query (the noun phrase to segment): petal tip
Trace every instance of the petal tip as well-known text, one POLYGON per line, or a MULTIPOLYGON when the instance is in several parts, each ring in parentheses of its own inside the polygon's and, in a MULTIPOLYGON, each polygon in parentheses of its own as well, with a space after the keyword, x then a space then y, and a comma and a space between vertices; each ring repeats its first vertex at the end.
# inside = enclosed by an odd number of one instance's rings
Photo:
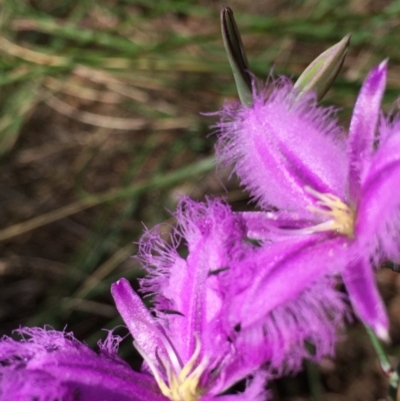
POLYGON ((377 325, 374 330, 376 334, 381 340, 387 344, 389 344, 391 341, 389 333, 386 327, 385 327, 381 325, 377 325))
POLYGON ((111 292, 113 296, 117 290, 118 292, 121 288, 122 287, 130 286, 128 280, 124 278, 120 278, 119 280, 111 284, 111 292))
POLYGON ((381 97, 383 93, 386 80, 388 63, 388 59, 382 60, 382 62, 371 69, 364 82, 364 84, 367 84, 367 87, 370 87, 370 90, 379 91, 379 97, 381 97))
POLYGON ((382 72, 387 69, 387 65, 388 65, 389 58, 387 58, 383 60, 378 66, 378 70, 381 72, 382 72))
POLYGON ((120 280, 117 281, 111 284, 111 291, 113 294, 113 292, 116 288, 120 286, 120 280))
POLYGON ((384 60, 379 64, 375 67, 374 67, 370 73, 370 77, 373 79, 377 79, 379 83, 379 81, 385 82, 387 73, 388 62, 388 58, 387 58, 384 60))

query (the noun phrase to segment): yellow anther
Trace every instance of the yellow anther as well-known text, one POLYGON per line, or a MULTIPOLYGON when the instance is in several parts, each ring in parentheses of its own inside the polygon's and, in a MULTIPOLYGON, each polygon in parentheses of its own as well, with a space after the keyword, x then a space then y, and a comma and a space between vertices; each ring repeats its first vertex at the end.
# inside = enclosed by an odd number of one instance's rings
POLYGON ((314 206, 309 206, 308 209, 312 212, 323 216, 329 218, 329 220, 325 222, 309 228, 314 232, 329 231, 334 231, 352 238, 354 234, 355 212, 337 196, 330 194, 322 194, 309 187, 305 187, 305 191, 311 194, 317 199, 314 206))
POLYGON ((194 352, 192 356, 186 364, 177 371, 176 370, 171 362, 171 357, 175 358, 177 355, 168 355, 170 359, 160 356, 159 358, 165 371, 167 383, 163 380, 162 375, 159 370, 155 365, 139 346, 135 344, 136 348, 148 365, 163 395, 173 401, 197 401, 203 393, 205 391, 200 388, 199 384, 201 377, 208 365, 209 360, 205 356, 199 364, 197 364, 201 350, 201 343, 199 338, 196 334, 196 344, 194 352))

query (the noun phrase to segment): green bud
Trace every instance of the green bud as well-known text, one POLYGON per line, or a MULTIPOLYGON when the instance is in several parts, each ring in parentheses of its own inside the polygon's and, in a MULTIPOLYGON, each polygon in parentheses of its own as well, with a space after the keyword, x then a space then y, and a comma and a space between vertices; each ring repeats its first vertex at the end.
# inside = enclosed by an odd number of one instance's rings
POLYGON ((252 88, 252 80, 247 59, 240 34, 236 24, 232 10, 228 7, 223 7, 221 11, 221 29, 225 48, 234 77, 239 97, 243 105, 251 107, 253 103, 252 88))
POLYGON ((347 52, 350 41, 351 34, 347 34, 342 40, 321 54, 308 66, 295 83, 294 88, 298 93, 297 99, 309 91, 315 91, 317 95, 317 99, 321 100, 333 83, 341 68, 347 52))

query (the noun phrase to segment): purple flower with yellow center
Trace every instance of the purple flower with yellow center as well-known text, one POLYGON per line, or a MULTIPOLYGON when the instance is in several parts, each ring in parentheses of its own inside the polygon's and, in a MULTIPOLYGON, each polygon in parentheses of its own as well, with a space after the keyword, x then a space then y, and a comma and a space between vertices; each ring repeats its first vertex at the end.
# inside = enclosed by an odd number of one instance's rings
POLYGON ((229 257, 240 257, 242 244, 239 239, 245 232, 240 216, 235 216, 226 205, 218 201, 211 201, 205 205, 187 200, 181 203, 177 215, 180 228, 171 235, 172 242, 162 240, 159 230, 148 231, 141 242, 139 253, 145 267, 154 266, 151 276, 143 281, 142 287, 155 294, 154 315, 146 308, 141 299, 133 290, 127 280, 122 279, 112 285, 112 292, 117 308, 134 339, 134 345, 144 359, 142 372, 135 372, 123 361, 116 356, 116 340, 110 337, 106 345, 101 345, 100 353, 96 353, 70 335, 52 330, 26 329, 19 331, 25 337, 21 342, 5 337, 0 342, 0 399, 6 401, 45 401, 59 399, 65 401, 183 401, 214 400, 218 395, 218 400, 265 400, 266 373, 259 368, 267 357, 262 351, 253 357, 246 351, 236 349, 235 345, 219 328, 221 320, 220 312, 222 300, 218 283, 218 274, 225 269, 229 257), (177 246, 184 246, 183 239, 187 240, 188 258, 179 257, 177 246), (238 394, 223 394, 238 382, 242 382, 242 391, 238 394))
MULTIPOLYGON (((140 338, 147 332, 145 343, 148 350, 135 340, 135 344, 156 377, 161 377, 175 359, 180 361, 181 369, 196 362, 204 369, 197 385, 200 395, 204 392, 214 396, 222 393, 239 381, 253 374, 267 363, 269 376, 299 369, 304 358, 319 358, 333 353, 337 331, 346 313, 346 304, 341 294, 335 290, 333 279, 321 269, 316 274, 302 268, 304 274, 297 274, 296 281, 290 287, 284 284, 289 277, 292 263, 301 268, 309 262, 308 252, 298 252, 304 246, 304 242, 313 243, 318 247, 319 238, 302 238, 288 246, 275 245, 260 247, 247 242, 245 222, 241 216, 232 212, 229 206, 219 200, 209 200, 204 204, 185 199, 180 203, 177 214, 178 228, 171 236, 174 240, 172 246, 162 240, 158 230, 148 232, 141 241, 139 248, 139 257, 149 273, 149 277, 142 281, 142 289, 155 294, 153 313, 159 318, 151 324, 140 325, 132 311, 138 309, 133 300, 134 293, 125 291, 123 284, 114 284, 113 294, 120 312, 135 339, 140 338), (182 258, 176 250, 181 244, 188 248, 188 257, 182 258), (169 362, 161 364, 158 355, 163 348, 169 362), (162 328, 158 336, 153 333, 156 321, 162 328), (306 342, 313 345, 315 351, 311 354, 305 346, 306 342), (171 353, 161 345, 166 343, 173 344, 171 353)), ((164 380, 159 383, 165 391, 180 392, 169 387, 164 380)), ((179 379, 173 378, 168 383, 179 383, 179 379)), ((174 376, 179 376, 177 367, 174 376)))
MULTIPOLYGON (((122 279, 112 286, 112 291, 117 307, 134 338, 134 345, 144 360, 143 375, 151 374, 158 387, 159 393, 171 401, 184 401, 211 400, 215 397, 232 400, 238 397, 251 400, 262 400, 265 396, 264 388, 266 376, 264 372, 256 372, 252 369, 247 369, 243 376, 238 376, 237 372, 227 372, 228 365, 232 363, 232 351, 224 344, 219 348, 217 339, 214 346, 207 346, 205 342, 206 338, 203 333, 198 331, 190 333, 189 339, 184 335, 184 331, 176 333, 179 337, 172 337, 171 329, 152 316, 126 280, 122 279), (247 379, 246 390, 239 395, 220 395, 241 379, 247 379), (251 373, 255 373, 252 378, 247 378, 251 373)), ((178 314, 174 311, 162 311, 161 313, 178 314)))
POLYGON ((5 337, 0 342, 0 399, 16 401, 46 401, 56 399, 68 401, 185 401, 239 400, 260 401, 266 398, 264 386, 269 378, 300 368, 303 358, 318 358, 333 352, 337 326, 341 324, 346 308, 342 295, 335 290, 331 277, 321 271, 315 276, 303 267, 309 263, 309 255, 304 244, 312 243, 317 247, 319 238, 310 236, 291 242, 290 246, 280 244, 259 247, 246 241, 246 227, 243 217, 232 212, 229 206, 219 200, 208 200, 205 204, 183 199, 176 214, 178 228, 169 230, 166 240, 159 228, 147 232, 139 244, 139 258, 150 275, 141 282, 142 291, 154 294, 154 307, 150 312, 124 278, 112 285, 112 292, 117 308, 134 339, 134 345, 145 360, 140 373, 135 371, 116 355, 120 339, 110 334, 104 344, 100 344, 100 352, 96 353, 67 333, 40 329, 25 329, 18 331, 24 338, 20 341, 5 337), (291 267, 293 261, 300 271, 294 282, 291 267), (233 386, 238 384, 242 391, 234 393, 233 386), (286 285, 282 278, 293 281, 291 286, 286 285), (184 258, 177 251, 188 249, 184 258))
POLYGON ((163 240, 162 227, 158 227, 146 233, 140 242, 138 257, 149 274, 141 283, 142 290, 154 295, 153 316, 145 307, 139 297, 123 279, 112 286, 112 293, 119 311, 134 339, 134 345, 144 359, 144 370, 151 373, 158 385, 161 393, 172 401, 191 401, 211 399, 218 396, 223 398, 260 399, 264 398, 265 373, 256 371, 261 365, 258 357, 246 361, 248 354, 238 350, 221 328, 221 311, 223 300, 218 276, 226 270, 231 258, 240 258, 247 247, 241 240, 245 234, 245 227, 240 216, 235 216, 227 205, 216 200, 202 204, 185 199, 180 203, 176 216, 179 227, 167 236, 169 240, 163 240), (236 383, 250 376, 254 378, 248 381, 245 392, 238 395, 221 395, 236 383), (183 259, 178 252, 178 247, 187 247, 187 257, 183 259))
MULTIPOLYGON (((193 353, 187 361, 182 362, 173 344, 145 307, 139 297, 135 294, 126 280, 123 279, 113 285, 113 291, 117 304, 123 316, 129 316, 126 323, 135 335, 135 345, 147 364, 143 372, 136 372, 124 361, 117 356, 118 344, 122 339, 110 333, 104 343, 99 343, 100 351, 96 353, 84 344, 75 339, 71 333, 59 332, 51 329, 29 328, 20 329, 16 331, 23 338, 19 341, 4 336, 0 341, 0 400, 5 401, 51 401, 55 400, 70 401, 179 401, 214 400, 213 389, 218 392, 217 387, 208 387, 205 378, 210 383, 221 383, 223 372, 216 367, 216 371, 209 371, 210 358, 201 355, 203 350, 199 336, 194 335, 195 343, 193 353)), ((252 378, 248 378, 245 392, 235 395, 218 397, 226 400, 243 399, 264 401, 265 372, 254 372, 252 378)), ((236 371, 229 376, 237 378, 236 371)))
POLYGON ((233 164, 235 171, 262 211, 242 213, 242 217, 246 220, 249 237, 265 241, 292 241, 305 234, 320 237, 319 247, 307 245, 310 261, 309 270, 324 269, 326 264, 332 265, 332 253, 337 254, 336 273, 342 273, 353 306, 360 318, 382 338, 387 338, 388 322, 386 311, 377 289, 372 269, 386 259, 400 261, 400 198, 395 190, 400 183, 400 122, 390 122, 384 119, 379 124, 381 103, 386 81, 386 61, 371 71, 363 84, 354 108, 348 138, 335 121, 333 109, 319 107, 312 93, 298 98, 292 84, 285 79, 273 81, 263 93, 254 95, 253 106, 228 106, 221 112, 222 120, 219 126, 218 158, 224 164, 233 164), (321 240, 326 251, 321 252, 321 240), (315 255, 313 262, 311 255, 314 251, 315 255))

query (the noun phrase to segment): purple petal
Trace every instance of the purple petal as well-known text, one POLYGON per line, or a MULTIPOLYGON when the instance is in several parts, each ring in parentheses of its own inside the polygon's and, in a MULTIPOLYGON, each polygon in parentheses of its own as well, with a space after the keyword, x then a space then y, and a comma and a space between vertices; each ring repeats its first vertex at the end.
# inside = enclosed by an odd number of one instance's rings
POLYGON ((349 175, 348 180, 350 203, 355 204, 358 198, 361 184, 361 177, 363 170, 369 163, 372 154, 382 97, 385 89, 387 69, 387 63, 385 60, 371 71, 365 80, 357 99, 354 109, 350 126, 348 145, 349 161, 349 175))
POLYGON ((126 279, 122 278, 111 286, 111 292, 119 312, 121 316, 135 340, 141 348, 155 365, 157 366, 159 362, 159 354, 164 352, 164 347, 161 342, 159 332, 157 328, 157 323, 143 303, 140 297, 135 293, 126 279))
POLYGON ((139 247, 139 257, 143 262, 150 273, 150 277, 142 281, 142 287, 146 290, 157 291, 156 302, 156 310, 158 315, 167 322, 168 330, 168 336, 173 339, 174 345, 183 362, 188 361, 193 353, 195 346, 195 334, 200 335, 202 346, 206 348, 215 342, 215 334, 210 332, 210 323, 218 314, 221 307, 221 296, 218 283, 218 272, 226 270, 230 258, 237 252, 236 247, 240 247, 241 243, 240 238, 244 236, 244 224, 240 224, 240 218, 232 213, 229 206, 218 200, 210 200, 206 203, 198 203, 185 198, 180 204, 176 216, 179 224, 178 231, 174 233, 175 244, 171 247, 165 244, 161 237, 153 232, 148 233, 142 240, 139 247), (183 241, 187 242, 188 254, 186 260, 181 258, 177 253, 176 248, 183 241), (168 309, 168 313, 163 313, 161 309, 168 309))
POLYGON ((397 189, 400 182, 400 126, 398 122, 392 132, 380 145, 371 161, 371 165, 365 177, 362 185, 357 213, 356 228, 357 241, 364 254, 373 257, 378 262, 383 258, 390 259, 394 261, 400 261, 400 247, 399 243, 400 223, 400 194, 397 189))
POLYGON ((257 358, 266 356, 271 369, 276 369, 280 372, 299 369, 303 358, 310 357, 303 345, 305 341, 315 344, 317 359, 324 355, 333 353, 336 331, 346 315, 346 305, 340 292, 334 288, 335 282, 331 275, 341 272, 347 261, 347 245, 345 239, 317 236, 293 237, 293 238, 261 248, 258 253, 254 253, 248 260, 243 260, 232 268, 238 273, 230 272, 229 281, 225 283, 227 292, 237 292, 226 296, 231 300, 222 314, 227 321, 227 326, 241 329, 234 343, 247 344, 242 346, 243 357, 247 365, 260 363, 257 358), (245 351, 251 349, 254 355, 245 351))
POLYGON ((236 272, 230 272, 229 281, 225 284, 226 290, 237 294, 230 306, 232 318, 238 319, 235 323, 241 323, 243 327, 249 326, 261 319, 280 305, 295 299, 306 289, 328 274, 340 273, 346 263, 347 247, 347 241, 340 237, 333 238, 323 235, 311 235, 300 237, 292 237, 286 241, 264 246, 247 259, 239 262, 232 269, 236 272))
POLYGON ((201 378, 210 391, 207 396, 221 394, 237 382, 255 373, 268 359, 268 355, 263 355, 252 346, 247 348, 247 352, 252 352, 258 359, 252 357, 250 365, 246 360, 248 354, 243 351, 240 345, 233 346, 230 340, 221 326, 222 322, 221 311, 223 301, 229 305, 229 298, 225 298, 226 290, 222 291, 221 284, 222 277, 230 271, 231 261, 238 261, 247 255, 247 250, 255 247, 245 241, 245 225, 240 215, 233 214, 228 205, 218 200, 209 200, 204 204, 185 199, 179 205, 177 213, 178 229, 174 233, 172 246, 168 245, 152 231, 147 233, 139 247, 139 257, 150 272, 150 277, 141 282, 145 290, 157 291, 155 311, 182 363, 186 363, 194 353, 193 344, 197 335, 200 339, 202 356, 209 358, 209 365, 201 378), (185 260, 178 256, 176 248, 181 244, 188 246, 188 254, 185 260), (168 307, 168 313, 159 309, 168 307))
POLYGON ((366 325, 370 326, 381 339, 388 340, 389 338, 388 334, 389 322, 385 307, 377 288, 371 264, 364 258, 353 262, 348 265, 343 275, 343 279, 349 294, 349 297, 356 312, 359 317, 366 325))
POLYGON ((142 401, 146 400, 161 401, 167 400, 160 394, 154 380, 148 375, 135 372, 123 361, 115 355, 109 355, 104 352, 97 354, 86 346, 79 342, 70 334, 37 328, 31 329, 26 328, 18 330, 23 339, 18 341, 4 336, 0 342, 0 400, 25 401, 31 400, 44 401, 59 399, 66 401, 73 401, 78 398, 87 401, 142 401))
POLYGON ((235 345, 240 347, 242 359, 237 365, 233 364, 232 369, 237 369, 242 372, 246 369, 253 368, 267 364, 270 374, 277 377, 300 370, 304 359, 319 360, 324 357, 334 355, 338 327, 344 327, 344 320, 348 315, 348 310, 345 298, 335 287, 336 281, 332 278, 324 278, 311 285, 295 298, 277 307, 251 326, 247 328, 243 328, 234 340, 235 345), (314 350, 311 354, 305 346, 306 342, 313 345, 314 350))
POLYGON ((331 117, 333 110, 320 108, 308 95, 293 106, 292 85, 281 80, 272 84, 269 95, 263 94, 255 98, 253 107, 226 108, 221 113, 222 121, 219 125, 220 132, 217 147, 217 155, 220 162, 234 165, 234 169, 244 185, 264 210, 273 206, 310 216, 306 209, 313 201, 303 187, 308 186, 322 193, 332 193, 343 198, 345 191, 344 185, 347 162, 343 134, 331 117))

